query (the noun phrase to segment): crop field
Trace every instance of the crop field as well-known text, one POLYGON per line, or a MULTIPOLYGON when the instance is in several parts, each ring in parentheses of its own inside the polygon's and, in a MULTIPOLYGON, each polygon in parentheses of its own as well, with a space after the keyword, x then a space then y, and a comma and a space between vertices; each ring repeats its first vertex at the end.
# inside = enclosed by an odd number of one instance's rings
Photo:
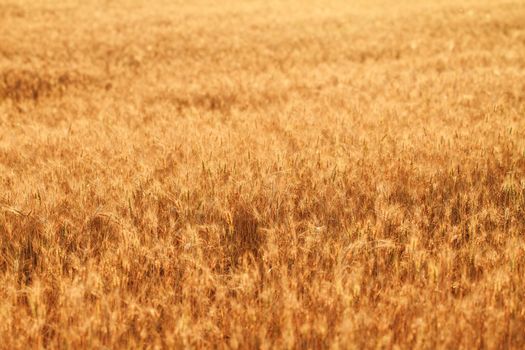
POLYGON ((0 5, 0 349, 162 349, 166 348, 305 349, 519 349, 525 348, 525 1, 469 0, 356 0, 196 0, 192 1, 144 0, 1 0, 0 5))

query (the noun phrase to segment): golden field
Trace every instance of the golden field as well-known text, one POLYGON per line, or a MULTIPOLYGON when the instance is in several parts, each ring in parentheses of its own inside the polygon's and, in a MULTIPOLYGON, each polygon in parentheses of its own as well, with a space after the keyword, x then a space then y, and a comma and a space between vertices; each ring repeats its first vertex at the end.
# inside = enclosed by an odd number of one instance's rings
POLYGON ((519 349, 525 347, 525 3, 521 1, 433 0, 429 1, 249 0, 208 1, 116 0, 61 1, 4 0, 0 2, 0 349, 152 348, 330 349, 519 349))

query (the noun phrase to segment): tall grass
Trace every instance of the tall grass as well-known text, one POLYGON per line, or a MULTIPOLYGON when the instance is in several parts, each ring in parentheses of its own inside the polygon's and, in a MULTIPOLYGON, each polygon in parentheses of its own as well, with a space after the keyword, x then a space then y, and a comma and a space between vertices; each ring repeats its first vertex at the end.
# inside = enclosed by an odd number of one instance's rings
POLYGON ((525 344, 525 118, 525 7, 520 1, 357 2, 327 1, 176 2, 128 0, 63 2, 7 1, 0 8, 0 348, 522 348, 525 344))

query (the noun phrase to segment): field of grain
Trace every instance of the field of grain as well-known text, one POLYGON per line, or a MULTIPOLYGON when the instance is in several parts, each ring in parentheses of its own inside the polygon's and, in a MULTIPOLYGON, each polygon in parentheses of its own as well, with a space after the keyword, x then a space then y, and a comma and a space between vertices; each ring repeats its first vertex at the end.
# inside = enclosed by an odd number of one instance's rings
POLYGON ((0 349, 232 348, 253 349, 405 349, 517 349, 525 347, 525 5, 524 1, 448 0, 415 1, 269 0, 188 1, 138 0, 4 0, 0 2, 0 349))

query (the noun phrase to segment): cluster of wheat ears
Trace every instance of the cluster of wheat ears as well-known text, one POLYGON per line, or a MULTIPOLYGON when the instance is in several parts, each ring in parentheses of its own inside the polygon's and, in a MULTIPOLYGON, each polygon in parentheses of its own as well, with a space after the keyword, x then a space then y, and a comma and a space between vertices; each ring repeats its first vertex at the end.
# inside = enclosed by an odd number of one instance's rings
POLYGON ((499 1, 475 0, 390 1, 384 0, 191 1, 135 0, 4 0, 0 2, 0 349, 58 348, 181 348, 304 349, 419 348, 426 349, 521 348, 525 347, 525 3, 520 0, 499 1))

